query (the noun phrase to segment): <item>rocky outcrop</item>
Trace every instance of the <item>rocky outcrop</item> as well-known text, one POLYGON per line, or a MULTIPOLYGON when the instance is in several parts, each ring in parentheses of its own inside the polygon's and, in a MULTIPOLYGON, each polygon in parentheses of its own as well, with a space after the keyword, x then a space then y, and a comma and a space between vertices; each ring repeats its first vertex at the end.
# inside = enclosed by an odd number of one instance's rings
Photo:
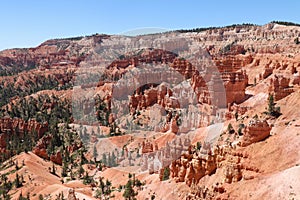
POLYGON ((76 197, 75 190, 73 189, 69 189, 68 195, 67 198, 69 200, 80 200, 76 197))
POLYGON ((10 134, 15 134, 22 137, 33 137, 41 138, 48 129, 48 123, 40 123, 32 119, 27 121, 27 122, 22 119, 5 117, 0 119, 0 150, 1 148, 4 152, 5 151, 7 144, 7 140, 10 134))
POLYGON ((188 154, 183 154, 180 158, 180 159, 173 161, 171 165, 170 166, 171 173, 171 177, 175 179, 178 182, 185 182, 185 183, 190 186, 194 181, 194 183, 198 183, 200 179, 206 175, 210 175, 215 172, 215 171, 217 167, 217 155, 212 154, 210 145, 207 143, 205 143, 202 148, 200 152, 191 152, 188 154))
POLYGON ((254 58, 250 55, 245 56, 227 55, 223 55, 225 56, 217 56, 213 57, 213 59, 217 67, 221 73, 226 72, 235 72, 239 70, 244 66, 248 65, 248 64, 252 63, 253 59, 254 58))
POLYGON ((59 165, 62 165, 62 155, 60 151, 57 152, 53 155, 50 156, 50 160, 55 163, 59 165))
POLYGON ((268 66, 270 65, 267 65, 264 70, 261 76, 261 80, 264 79, 265 79, 272 74, 274 69, 270 67, 268 66))
POLYGON ((36 132, 38 138, 41 138, 43 135, 48 129, 48 123, 40 123, 32 119, 28 120, 27 122, 22 119, 18 118, 11 118, 7 117, 5 118, 1 118, 0 121, 0 132, 4 133, 7 132, 15 133, 18 132, 19 134, 23 134, 27 132, 36 132))
POLYGON ((226 183, 238 182, 239 181, 242 179, 242 166, 240 162, 240 157, 228 156, 230 158, 227 158, 227 162, 223 170, 223 182, 226 183))
POLYGON ((289 86, 290 79, 283 76, 279 76, 275 75, 270 81, 269 93, 273 93, 274 95, 274 100, 277 101, 284 98, 293 92, 294 90, 291 88, 289 86))
POLYGON ((247 164, 242 164, 241 160, 246 158, 246 155, 240 152, 237 152, 233 147, 225 145, 212 148, 209 143, 204 143, 200 150, 192 149, 187 153, 183 154, 179 159, 173 161, 170 166, 171 178, 173 178, 178 182, 184 182, 190 186, 194 184, 196 185, 199 183, 200 179, 207 175, 211 175, 215 173, 219 168, 223 174, 219 180, 220 183, 229 183, 236 182, 240 181, 243 177, 242 170, 258 171, 252 167, 247 166, 247 164))
POLYGON ((47 135, 41 138, 33 149, 32 152, 38 156, 40 157, 48 160, 49 158, 47 151, 47 148, 50 143, 52 139, 52 136, 51 135, 47 135))
MULTIPOLYGON (((187 138, 186 137, 183 141, 182 139, 177 140, 173 140, 171 143, 167 142, 165 147, 155 151, 151 152, 143 153, 142 156, 142 160, 141 169, 144 171, 148 170, 149 173, 159 173, 161 169, 170 165, 173 161, 178 159, 179 157, 187 152, 191 144, 191 141, 187 138)), ((151 150, 151 144, 149 149, 151 150)), ((157 148, 156 146, 155 149, 157 148)))
POLYGON ((267 121, 264 120, 262 121, 256 119, 252 119, 247 126, 246 126, 244 135, 242 139, 241 144, 243 146, 247 146, 253 143, 255 143, 263 140, 267 138, 270 134, 271 128, 267 122, 267 121))
MULTIPOLYGON (((62 165, 62 152, 59 150, 55 152, 51 155, 48 154, 47 149, 50 144, 52 141, 52 135, 45 135, 39 140, 34 148, 33 148, 32 152, 38 156, 45 159, 50 160, 55 163, 61 165, 62 165)), ((82 142, 78 142, 74 141, 73 143, 68 146, 66 146, 66 148, 69 154, 71 154, 75 151, 82 147, 82 142)))
POLYGON ((234 119, 235 118, 239 118, 237 117, 244 115, 249 109, 250 111, 250 107, 243 106, 236 104, 234 104, 228 108, 228 112, 226 112, 225 116, 226 120, 234 119))
POLYGON ((143 49, 136 52, 129 52, 129 54, 120 56, 123 58, 114 61, 108 66, 106 71, 105 73, 109 78, 110 76, 113 80, 117 80, 124 74, 132 67, 135 67, 144 64, 152 64, 164 63, 164 64, 173 62, 177 55, 174 53, 160 49, 143 49))
POLYGON ((166 122, 164 126, 165 127, 162 127, 161 131, 164 132, 170 131, 171 132, 176 134, 177 132, 178 134, 179 129, 179 125, 178 123, 180 119, 180 115, 178 113, 168 112, 167 116, 166 117, 166 122))
POLYGON ((200 186, 193 183, 190 189, 190 192, 187 194, 185 199, 188 200, 206 200, 221 199, 225 200, 227 198, 219 198, 219 194, 220 195, 226 192, 225 188, 221 185, 218 182, 211 187, 200 186))
POLYGON ((157 151, 158 149, 158 147, 156 143, 152 143, 148 141, 144 142, 146 141, 143 141, 142 146, 142 151, 143 155, 145 153, 150 153, 154 151, 157 151))
POLYGON ((157 87, 154 88, 154 86, 150 84, 146 85, 142 87, 137 89, 133 95, 130 98, 129 106, 131 113, 133 113, 137 110, 139 110, 147 108, 157 103, 157 104, 162 106, 163 107, 168 109, 173 108, 179 108, 180 106, 178 101, 176 98, 172 98, 172 92, 166 85, 162 84, 157 87))
POLYGON ((224 81, 224 85, 226 92, 226 99, 227 105, 232 105, 230 104, 235 103, 237 104, 242 103, 245 99, 246 97, 245 90, 248 84, 248 77, 245 71, 241 71, 243 72, 222 73, 222 80, 224 81))

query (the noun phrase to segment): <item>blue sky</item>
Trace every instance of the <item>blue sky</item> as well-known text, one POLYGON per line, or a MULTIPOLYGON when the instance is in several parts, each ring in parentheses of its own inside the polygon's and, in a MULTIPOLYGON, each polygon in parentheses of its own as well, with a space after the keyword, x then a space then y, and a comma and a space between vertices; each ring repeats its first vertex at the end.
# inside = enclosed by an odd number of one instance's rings
POLYGON ((247 23, 264 24, 274 20, 291 21, 296 23, 300 23, 300 1, 294 0, 279 1, 275 0, 271 1, 263 1, 253 0, 249 1, 233 0, 224 1, 220 0, 199 1, 185 0, 181 1, 177 0, 114 0, 109 1, 93 0, 39 0, 6 0, 1 2, 0 7, 1 30, 0 31, 0 50, 8 48, 19 47, 33 47, 48 39, 65 37, 86 35, 98 33, 116 34, 138 28, 145 27, 155 27, 167 29, 177 29, 229 25, 235 23, 247 23))

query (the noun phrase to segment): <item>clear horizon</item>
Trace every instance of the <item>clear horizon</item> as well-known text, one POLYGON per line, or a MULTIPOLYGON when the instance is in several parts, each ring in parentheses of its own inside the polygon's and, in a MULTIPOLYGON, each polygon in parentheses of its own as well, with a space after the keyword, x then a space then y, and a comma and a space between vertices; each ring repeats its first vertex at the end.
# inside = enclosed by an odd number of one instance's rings
POLYGON ((183 29, 189 29, 201 27, 224 26, 233 24, 250 23, 261 25, 268 23, 274 20, 300 23, 300 17, 298 9, 300 6, 300 2, 284 1, 260 1, 256 0, 249 2, 243 2, 235 0, 230 1, 230 3, 222 1, 211 1, 207 2, 195 1, 190 0, 182 2, 178 0, 172 1, 161 1, 157 0, 147 1, 140 1, 136 0, 126 1, 116 0, 105 2, 94 0, 78 1, 80 0, 50 1, 32 1, 13 0, 2 2, 0 15, 2 20, 2 30, 0 33, 0 50, 15 48, 21 48, 34 47, 49 39, 62 38, 91 35, 96 33, 113 34, 118 34, 134 30, 143 27, 172 30, 183 29))

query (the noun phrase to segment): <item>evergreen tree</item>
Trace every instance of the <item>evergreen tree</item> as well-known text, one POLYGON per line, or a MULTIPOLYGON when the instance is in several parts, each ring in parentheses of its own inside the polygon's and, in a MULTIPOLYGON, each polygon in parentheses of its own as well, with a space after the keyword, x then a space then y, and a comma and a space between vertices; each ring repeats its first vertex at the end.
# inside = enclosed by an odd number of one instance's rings
POLYGON ((138 193, 139 192, 135 192, 133 186, 133 181, 130 179, 129 179, 125 186, 125 190, 123 194, 123 197, 127 200, 136 200, 135 196, 136 197, 138 193))
POLYGON ((19 175, 17 174, 16 173, 15 186, 17 188, 19 188, 23 186, 23 184, 19 175))
POLYGON ((39 200, 44 200, 44 199, 42 194, 39 195, 39 200))
POLYGON ((78 172, 79 177, 82 177, 83 173, 85 172, 82 166, 80 165, 78 172))
POLYGON ((165 167, 163 172, 163 176, 162 180, 164 181, 169 179, 170 174, 170 170, 169 167, 165 167))
POLYGON ((53 162, 52 165, 51 174, 56 175, 56 168, 53 162))
POLYGON ((64 161, 63 160, 62 169, 61 176, 64 177, 68 176, 67 175, 67 168, 68 170, 67 163, 64 161))
POLYGON ((104 184, 103 177, 100 177, 99 187, 96 192, 96 198, 104 199, 107 200, 105 199, 109 199, 113 196, 111 196, 112 190, 112 186, 111 182, 107 179, 105 183, 104 184))
POLYGON ((274 98, 272 94, 270 94, 268 100, 268 112, 270 115, 275 111, 275 107, 274 98))
POLYGON ((274 98, 272 94, 270 94, 268 100, 268 107, 267 114, 274 117, 279 117, 281 115, 280 111, 280 107, 275 107, 276 103, 274 102, 274 98))
POLYGON ((85 175, 83 179, 83 183, 86 184, 91 184, 93 182, 93 178, 89 176, 87 172, 85 172, 85 175))
POLYGON ((112 167, 116 167, 117 166, 115 153, 113 152, 112 151, 111 161, 111 165, 112 167))
POLYGON ((93 156, 96 162, 96 158, 98 157, 98 152, 95 144, 93 147, 93 156))
POLYGON ((61 192, 57 195, 56 196, 56 200, 66 200, 64 197, 64 196, 63 192, 61 192))
POLYGON ((231 123, 229 123, 227 129, 227 131, 231 134, 235 133, 234 132, 234 131, 233 127, 231 123))
POLYGON ((102 157, 102 161, 105 166, 108 166, 107 157, 105 153, 103 153, 102 157))

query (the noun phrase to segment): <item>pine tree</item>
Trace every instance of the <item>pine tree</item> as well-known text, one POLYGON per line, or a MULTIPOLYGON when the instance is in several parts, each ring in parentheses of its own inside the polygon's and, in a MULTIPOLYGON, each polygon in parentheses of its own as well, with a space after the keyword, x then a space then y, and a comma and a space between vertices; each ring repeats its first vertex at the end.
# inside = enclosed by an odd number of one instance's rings
POLYGON ((170 174, 170 170, 169 167, 165 167, 163 172, 163 176, 162 180, 164 181, 169 179, 170 174))
POLYGON ((83 183, 86 184, 91 184, 93 181, 92 177, 89 176, 87 172, 85 172, 85 175, 83 179, 83 183))
POLYGON ((112 167, 116 167, 117 166, 115 153, 113 152, 112 151, 111 161, 111 165, 112 167))
POLYGON ((199 150, 201 149, 201 142, 198 141, 196 144, 196 149, 199 150))
POLYGON ((96 198, 106 199, 110 199, 112 196, 111 197, 112 190, 112 186, 111 182, 107 179, 105 183, 104 184, 103 177, 100 177, 100 180, 99 187, 96 192, 96 198))
POLYGON ((136 200, 135 196, 137 196, 138 192, 135 192, 133 186, 132 180, 130 178, 125 186, 125 190, 123 194, 123 197, 127 200, 136 200))
POLYGON ((63 192, 60 192, 62 193, 58 193, 60 194, 56 196, 56 200, 65 200, 63 192))
POLYGON ((83 173, 85 172, 82 166, 80 165, 78 172, 79 177, 82 177, 83 173))
POLYGON ((15 169, 18 170, 19 170, 18 161, 16 161, 15 164, 15 169))
POLYGON ((39 200, 43 200, 44 199, 42 194, 39 195, 39 200))
POLYGON ((52 163, 52 167, 51 174, 56 175, 56 168, 54 164, 55 163, 52 163))
POLYGON ((274 102, 274 98, 272 94, 270 94, 268 100, 268 107, 267 114, 274 117, 279 117, 281 115, 280 111, 280 107, 275 107, 276 103, 274 102))
POLYGON ((105 153, 103 153, 102 157, 102 161, 105 166, 108 166, 107 159, 107 157, 105 153))
POLYGON ((231 123, 229 123, 227 129, 227 131, 231 134, 235 133, 234 132, 234 131, 233 127, 231 123))
POLYGON ((17 188, 19 188, 23 186, 21 179, 20 181, 20 176, 17 174, 16 173, 15 186, 17 188))
POLYGON ((67 175, 67 171, 68 167, 67 169, 67 163, 64 161, 62 165, 62 170, 61 175, 62 177, 66 177, 67 175))
POLYGON ((98 152, 95 144, 93 147, 93 156, 95 160, 95 162, 98 156, 98 152))
POLYGON ((275 108, 274 98, 272 94, 270 94, 268 100, 268 112, 271 116, 273 112, 274 112, 275 108))

